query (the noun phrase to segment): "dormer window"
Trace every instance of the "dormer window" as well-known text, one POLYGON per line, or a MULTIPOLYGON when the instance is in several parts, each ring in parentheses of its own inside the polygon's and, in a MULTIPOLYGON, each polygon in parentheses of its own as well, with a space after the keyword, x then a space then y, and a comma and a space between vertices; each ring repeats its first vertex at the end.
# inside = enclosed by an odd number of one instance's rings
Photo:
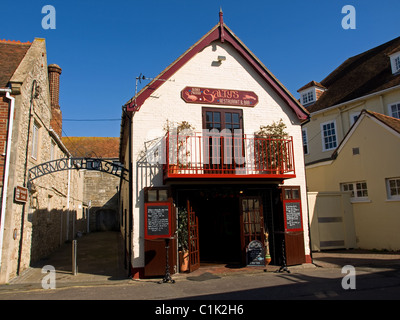
POLYGON ((304 105, 308 104, 312 102, 314 102, 315 98, 314 97, 314 90, 313 90, 302 94, 302 104, 304 104, 304 105))
POLYGON ((311 81, 311 82, 299 89, 298 91, 300 95, 300 102, 305 106, 316 102, 327 89, 321 84, 317 82, 313 81, 311 81))
POLYGON ((399 73, 400 71, 400 52, 397 52, 391 55, 390 56, 392 71, 393 74, 399 73))

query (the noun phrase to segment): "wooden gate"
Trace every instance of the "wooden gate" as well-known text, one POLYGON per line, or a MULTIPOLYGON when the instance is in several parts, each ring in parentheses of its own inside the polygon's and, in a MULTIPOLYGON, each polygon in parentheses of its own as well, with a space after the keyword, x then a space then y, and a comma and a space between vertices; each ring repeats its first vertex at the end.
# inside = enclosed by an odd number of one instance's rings
POLYGON ((193 210, 189 200, 187 200, 188 222, 188 236, 189 258, 189 272, 192 272, 196 270, 200 267, 199 248, 198 225, 198 218, 193 210))

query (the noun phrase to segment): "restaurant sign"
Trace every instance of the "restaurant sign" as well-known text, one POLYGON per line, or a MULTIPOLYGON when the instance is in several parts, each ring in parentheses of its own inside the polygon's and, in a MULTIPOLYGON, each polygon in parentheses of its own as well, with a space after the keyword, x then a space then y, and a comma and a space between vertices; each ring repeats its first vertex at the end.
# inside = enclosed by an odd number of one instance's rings
POLYGON ((184 101, 188 103, 212 104, 217 105, 230 105, 235 106, 254 107, 258 102, 258 96, 254 92, 250 91, 233 90, 225 89, 202 88, 196 87, 185 87, 181 92, 181 96, 184 101))

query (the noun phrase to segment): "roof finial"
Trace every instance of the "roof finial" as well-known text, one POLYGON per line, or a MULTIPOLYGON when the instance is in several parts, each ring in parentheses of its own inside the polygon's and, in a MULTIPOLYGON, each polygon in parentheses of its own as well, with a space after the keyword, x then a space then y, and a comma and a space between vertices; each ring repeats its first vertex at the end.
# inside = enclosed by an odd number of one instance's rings
POLYGON ((219 16, 220 32, 220 38, 221 42, 224 42, 224 27, 223 16, 222 7, 220 7, 219 16))

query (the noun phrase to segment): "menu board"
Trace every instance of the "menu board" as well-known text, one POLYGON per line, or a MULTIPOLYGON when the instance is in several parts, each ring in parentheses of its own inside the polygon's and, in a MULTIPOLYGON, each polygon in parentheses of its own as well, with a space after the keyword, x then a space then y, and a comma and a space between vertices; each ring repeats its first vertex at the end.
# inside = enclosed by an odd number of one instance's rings
POLYGON ((159 204, 161 203, 153 204, 147 203, 145 206, 145 238, 150 239, 163 238, 167 238, 171 237, 171 215, 170 204, 159 204))
POLYGON ((247 248, 247 265, 250 266, 263 266, 265 265, 264 258, 264 248, 262 242, 257 240, 252 240, 249 244, 247 248))
POLYGON ((289 230, 301 230, 302 228, 301 217, 300 202, 287 202, 285 203, 286 223, 286 229, 289 230))

